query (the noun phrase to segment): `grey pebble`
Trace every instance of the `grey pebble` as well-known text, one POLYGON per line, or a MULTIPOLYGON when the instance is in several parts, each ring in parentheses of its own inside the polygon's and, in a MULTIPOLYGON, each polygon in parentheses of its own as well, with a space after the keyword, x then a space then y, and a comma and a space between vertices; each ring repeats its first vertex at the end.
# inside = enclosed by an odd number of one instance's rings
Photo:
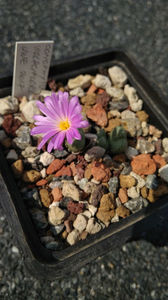
POLYGON ((124 204, 125 207, 129 209, 132 213, 138 212, 140 210, 144 207, 148 206, 149 202, 145 199, 142 197, 137 197, 139 198, 135 198, 128 201, 124 204))
POLYGON ((124 101, 119 101, 115 102, 111 101, 109 104, 110 106, 110 110, 117 110, 122 111, 126 109, 129 105, 128 101, 126 100, 122 100, 124 101))
POLYGON ((69 197, 65 197, 59 202, 59 206, 62 208, 67 208, 68 202, 73 200, 73 199, 69 197))
POLYGON ((40 239, 43 244, 45 245, 50 242, 54 241, 54 238, 51 236, 42 236, 40 239))
POLYGON ((159 169, 159 173, 161 178, 168 183, 168 164, 166 164, 166 165, 159 169))
POLYGON ((53 155, 57 158, 63 158, 65 157, 70 153, 65 150, 59 151, 61 150, 55 150, 53 153, 53 155))
POLYGON ((61 181, 53 181, 51 182, 50 182, 49 186, 51 189, 55 189, 53 188, 57 187, 61 188, 63 184, 61 181))
POLYGON ((37 147, 29 146, 25 148, 26 149, 21 152, 21 153, 24 158, 27 158, 32 157, 30 158, 36 157, 39 152, 37 149, 37 147))
POLYGON ((84 157, 87 162, 91 162, 92 160, 102 158, 104 155, 106 151, 105 149, 99 146, 95 146, 91 148, 85 153, 84 157))
POLYGON ((13 143, 16 144, 17 147, 23 150, 29 146, 30 146, 31 142, 30 132, 30 128, 28 126, 22 125, 16 132, 17 137, 13 139, 13 143))
POLYGON ((112 193, 116 194, 119 184, 119 181, 117 176, 115 176, 111 178, 110 179, 108 183, 109 187, 109 191, 112 193))
POLYGON ((79 184, 80 189, 84 190, 86 186, 87 182, 88 184, 88 179, 86 178, 82 178, 82 179, 78 181, 78 186, 79 184))
POLYGON ((145 184, 147 188, 151 189, 155 189, 153 190, 157 189, 159 182, 158 184, 158 179, 156 175, 154 174, 150 175, 149 174, 146 178, 146 184, 145 184))
POLYGON ((45 244, 45 247, 50 250, 58 250, 60 246, 60 243, 57 241, 52 241, 50 242, 45 244))
POLYGON ((18 155, 14 149, 11 149, 8 153, 6 157, 6 159, 10 161, 11 160, 12 161, 13 160, 17 160, 18 159, 18 155))
POLYGON ((25 190, 25 192, 23 189, 22 195, 23 193, 23 198, 26 204, 30 207, 42 207, 42 202, 41 204, 40 198, 38 192, 38 191, 35 187, 34 189, 27 191, 29 190, 25 190))
POLYGON ((37 228, 41 229, 45 229, 48 225, 48 222, 46 218, 45 214, 42 210, 35 208, 31 209, 29 211, 34 222, 37 228))
POLYGON ((64 224, 59 224, 61 225, 51 226, 50 225, 51 232, 52 232, 54 236, 57 236, 60 232, 61 234, 61 232, 64 228, 65 227, 64 224))
POLYGON ((155 150, 155 145, 148 141, 144 139, 139 139, 137 142, 137 144, 136 149, 140 151, 140 153, 145 153, 145 154, 154 152, 155 150))
POLYGON ((0 142, 2 142, 6 137, 7 139, 7 136, 4 130, 0 130, 0 142))
POLYGON ((125 162, 123 164, 122 162, 123 168, 121 172, 121 174, 125 175, 129 175, 132 170, 132 169, 131 165, 125 162))
POLYGON ((127 150, 125 152, 126 155, 129 160, 131 160, 134 156, 138 155, 138 150, 135 148, 128 146, 127 150))

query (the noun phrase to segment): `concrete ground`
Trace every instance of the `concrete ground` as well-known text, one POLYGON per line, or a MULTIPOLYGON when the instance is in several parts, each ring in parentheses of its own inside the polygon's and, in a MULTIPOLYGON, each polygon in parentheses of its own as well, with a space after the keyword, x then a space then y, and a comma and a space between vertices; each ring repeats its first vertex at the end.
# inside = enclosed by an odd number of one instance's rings
MULTIPOLYGON (((15 41, 30 40, 54 40, 54 50, 52 63, 61 58, 85 54, 95 50, 112 47, 123 47, 129 51, 137 61, 149 73, 149 79, 153 79, 163 92, 167 97, 168 89, 168 24, 167 20, 168 10, 168 2, 164 0, 157 0, 153 1, 147 0, 136 1, 132 0, 116 0, 110 1, 90 0, 63 0, 51 1, 0 0, 0 77, 12 73, 15 41)), ((113 299, 117 300, 136 299, 154 299, 159 300, 168 298, 168 285, 167 281, 168 271, 168 220, 164 219, 160 229, 155 231, 155 237, 147 240, 132 241, 121 248, 112 251, 81 269, 71 277, 49 282, 35 279, 28 274, 25 268, 2 209, 0 210, 0 299, 28 300, 37 299, 76 299, 80 300, 89 299, 113 299)))

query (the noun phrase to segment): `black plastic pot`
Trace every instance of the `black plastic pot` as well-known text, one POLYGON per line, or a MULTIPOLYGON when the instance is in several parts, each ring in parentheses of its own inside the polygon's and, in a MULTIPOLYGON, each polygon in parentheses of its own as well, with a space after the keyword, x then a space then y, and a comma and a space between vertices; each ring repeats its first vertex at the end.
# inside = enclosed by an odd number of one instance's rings
MULTIPOLYGON (((97 257, 104 254, 115 247, 118 247, 132 239, 137 239, 145 231, 149 229, 164 216, 168 213, 168 195, 138 212, 117 223, 113 223, 109 227, 94 235, 89 236, 85 241, 79 241, 76 245, 71 246, 64 250, 54 252, 46 249, 41 243, 35 229, 13 177, 7 162, 1 150, 0 151, 0 200, 8 219, 8 221, 12 228, 26 266, 33 276, 41 278, 50 279, 51 280, 62 277, 76 270, 85 264, 88 263, 97 257)), ((111 49, 98 52, 85 56, 70 59, 57 62, 50 70, 50 76, 58 81, 65 81, 69 78, 82 73, 86 73, 95 74, 100 68, 109 67, 116 64, 122 67, 128 75, 129 81, 137 90, 138 94, 144 100, 144 108, 150 116, 151 123, 166 133, 168 132, 168 118, 165 116, 168 111, 168 104, 156 87, 148 82, 135 62, 125 52, 111 49)), ((11 87, 12 77, 0 79, 0 98, 11 93, 11 87)))

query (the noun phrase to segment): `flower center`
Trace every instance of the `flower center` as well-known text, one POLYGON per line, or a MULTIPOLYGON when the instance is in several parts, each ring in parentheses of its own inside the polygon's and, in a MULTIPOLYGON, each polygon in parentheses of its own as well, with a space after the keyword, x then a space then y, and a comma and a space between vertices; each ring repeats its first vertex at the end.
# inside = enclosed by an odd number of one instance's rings
POLYGON ((68 119, 64 120, 66 121, 60 121, 59 126, 60 129, 63 130, 67 130, 70 126, 68 119))

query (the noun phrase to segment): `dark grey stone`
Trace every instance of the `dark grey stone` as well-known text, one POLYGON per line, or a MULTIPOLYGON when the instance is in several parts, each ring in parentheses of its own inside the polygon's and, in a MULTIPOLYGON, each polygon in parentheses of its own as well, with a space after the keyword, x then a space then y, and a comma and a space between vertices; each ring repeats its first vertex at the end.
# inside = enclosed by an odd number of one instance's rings
POLYGON ((138 212, 140 210, 144 207, 148 206, 149 202, 145 199, 142 197, 139 197, 132 199, 128 201, 124 204, 125 207, 129 209, 132 213, 138 212))
POLYGON ((115 176, 111 178, 110 179, 108 183, 109 187, 109 191, 114 194, 116 194, 119 184, 119 181, 117 176, 115 176))
POLYGON ((109 104, 110 109, 113 110, 117 110, 122 111, 126 109, 129 105, 128 101, 126 100, 122 100, 124 101, 119 101, 113 102, 112 100, 109 104))
POLYGON ((53 153, 53 155, 57 158, 63 158, 65 157, 70 153, 65 150, 59 151, 60 150, 55 150, 53 153))
POLYGON ((157 189, 159 182, 158 184, 158 179, 156 175, 154 174, 150 175, 149 174, 146 178, 146 184, 145 184, 147 188, 151 189, 155 189, 153 190, 157 189))
POLYGON ((51 226, 50 227, 50 228, 54 236, 57 236, 60 232, 61 234, 61 232, 64 228, 65 227, 64 224, 59 224, 61 225, 51 226))

